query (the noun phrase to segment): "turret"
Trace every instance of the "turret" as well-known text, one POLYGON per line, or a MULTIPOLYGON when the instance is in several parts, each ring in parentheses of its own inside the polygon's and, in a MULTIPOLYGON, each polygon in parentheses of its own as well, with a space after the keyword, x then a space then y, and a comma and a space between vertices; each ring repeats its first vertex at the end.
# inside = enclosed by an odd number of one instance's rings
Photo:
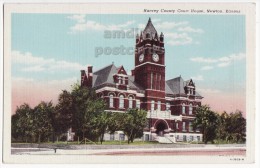
POLYGON ((160 37, 160 41, 163 42, 164 42, 164 36, 162 32, 161 31, 160 37))

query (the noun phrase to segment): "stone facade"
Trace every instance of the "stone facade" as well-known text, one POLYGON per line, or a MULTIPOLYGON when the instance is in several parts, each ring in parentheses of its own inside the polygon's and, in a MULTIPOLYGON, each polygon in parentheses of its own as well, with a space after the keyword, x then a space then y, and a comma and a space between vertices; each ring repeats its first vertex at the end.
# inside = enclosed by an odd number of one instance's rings
POLYGON ((196 107, 200 106, 202 97, 196 90, 196 86, 192 79, 186 80, 185 82, 181 76, 165 81, 165 59, 164 36, 162 32, 159 36, 150 18, 145 28, 140 35, 137 34, 136 38, 135 53, 134 58, 135 66, 131 74, 127 74, 123 66, 117 67, 113 64, 107 66, 93 73, 92 70, 92 66, 87 67, 87 71, 83 70, 81 72, 81 85, 95 89, 97 94, 105 100, 108 106, 107 111, 116 112, 124 112, 130 108, 138 108, 148 111, 147 117, 150 121, 144 131, 144 140, 153 140, 158 136, 163 136, 174 137, 178 141, 202 141, 202 135, 198 130, 194 130, 191 125, 192 120, 194 119, 196 107))

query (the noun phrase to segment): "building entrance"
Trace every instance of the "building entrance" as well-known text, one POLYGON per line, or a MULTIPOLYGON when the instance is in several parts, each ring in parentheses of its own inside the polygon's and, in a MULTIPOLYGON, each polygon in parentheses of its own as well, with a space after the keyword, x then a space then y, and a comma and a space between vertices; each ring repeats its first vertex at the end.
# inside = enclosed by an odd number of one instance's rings
POLYGON ((161 122, 157 124, 156 129, 156 134, 159 136, 164 136, 164 130, 168 128, 167 127, 166 125, 162 120, 161 122))

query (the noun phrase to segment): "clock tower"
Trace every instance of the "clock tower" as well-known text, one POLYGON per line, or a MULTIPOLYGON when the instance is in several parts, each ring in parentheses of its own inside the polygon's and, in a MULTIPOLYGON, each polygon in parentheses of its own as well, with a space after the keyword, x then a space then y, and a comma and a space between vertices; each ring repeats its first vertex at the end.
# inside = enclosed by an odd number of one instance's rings
POLYGON ((135 67, 133 73, 135 77, 135 82, 144 88, 146 97, 142 104, 143 108, 147 110, 155 110, 157 109, 165 111, 165 57, 164 40, 164 36, 162 32, 159 36, 150 19, 150 17, 144 30, 140 34, 136 36, 135 55, 135 67), (151 102, 155 105, 151 107, 151 102))

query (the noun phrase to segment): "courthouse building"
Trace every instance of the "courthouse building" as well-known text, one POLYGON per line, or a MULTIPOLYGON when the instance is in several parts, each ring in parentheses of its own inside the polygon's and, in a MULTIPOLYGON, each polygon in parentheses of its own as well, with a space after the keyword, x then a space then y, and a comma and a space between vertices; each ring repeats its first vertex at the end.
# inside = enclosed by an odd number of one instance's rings
MULTIPOLYGON (((92 72, 92 66, 88 66, 87 70, 81 70, 81 86, 84 86, 95 89, 97 94, 107 102, 108 107, 105 111, 118 112, 124 112, 128 109, 135 108, 143 109, 148 112, 147 117, 149 121, 148 127, 144 129, 144 140, 155 140, 161 137, 173 138, 177 141, 202 141, 202 135, 199 130, 193 129, 191 123, 195 116, 195 108, 201 105, 202 96, 197 91, 194 81, 191 79, 185 80, 180 76, 167 80, 165 78, 165 58, 164 37, 163 33, 158 34, 150 18, 145 28, 140 34, 136 36, 135 51, 133 58, 135 65, 130 75, 129 73, 128 75, 122 64, 120 67, 111 64, 96 71, 97 72, 92 72)), ((106 135, 105 139, 115 140, 119 138, 115 135, 106 135)))

